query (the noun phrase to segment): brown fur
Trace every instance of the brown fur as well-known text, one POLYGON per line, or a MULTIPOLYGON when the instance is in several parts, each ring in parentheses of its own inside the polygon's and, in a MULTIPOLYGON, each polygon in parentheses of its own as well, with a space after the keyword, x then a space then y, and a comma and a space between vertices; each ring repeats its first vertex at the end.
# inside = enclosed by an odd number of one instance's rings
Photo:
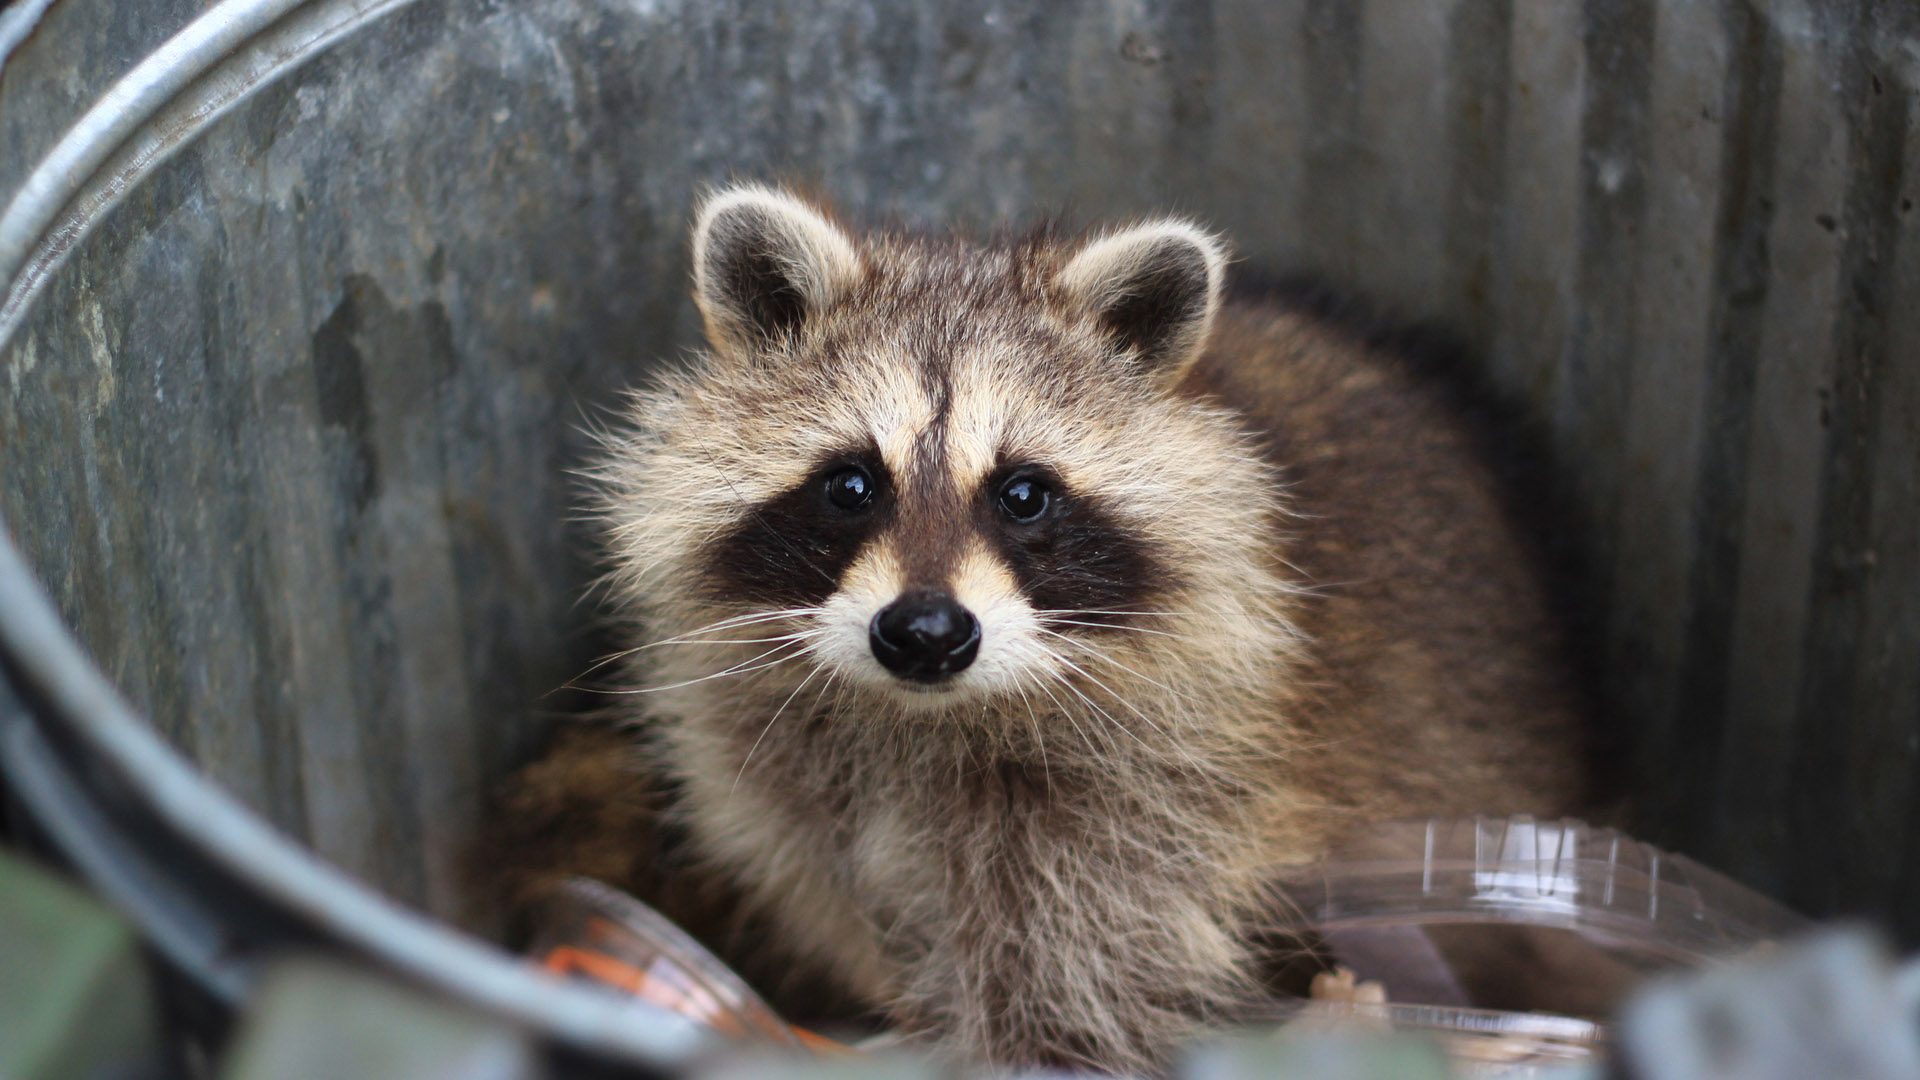
POLYGON ((1287 559, 1316 589, 1296 608, 1295 619, 1312 644, 1311 690, 1291 718, 1308 737, 1293 782, 1356 821, 1450 813, 1572 810, 1586 801, 1580 704, 1534 558, 1504 514, 1494 478, 1474 457, 1473 434, 1392 356, 1370 352, 1351 336, 1296 312, 1230 307, 1183 390, 1241 407, 1251 428, 1262 433, 1289 484, 1290 503, 1302 515, 1287 546, 1287 559))
POLYGON ((639 865, 658 854, 644 793, 667 787, 692 860, 676 878, 718 882, 773 927, 780 941, 943 1054, 1004 1065, 1061 1064, 1153 1071, 1196 1026, 1227 1017, 1253 993, 1249 927, 1264 920, 1261 885, 1274 864, 1307 859, 1358 823, 1379 817, 1476 811, 1560 813, 1581 801, 1574 697, 1536 578, 1458 424, 1386 358, 1301 315, 1217 307, 1224 256, 1217 242, 1185 222, 1152 222, 1079 242, 1040 237, 985 248, 892 235, 855 239, 817 212, 778 192, 743 188, 709 200, 696 233, 696 288, 714 351, 640 395, 595 477, 620 614, 633 620, 632 712, 650 781, 625 743, 578 743, 518 786, 524 820, 588 824, 546 868, 595 869, 656 899, 673 891, 639 865), (890 678, 863 649, 868 619, 903 588, 949 589, 983 624, 980 659, 935 694, 890 678), (1031 467, 1058 493, 1040 533, 995 517, 994 486, 1031 467), (849 461, 860 462, 884 493, 872 509, 835 516, 817 486, 849 461), (1080 615, 1049 615, 1040 595, 1092 598, 1080 615))

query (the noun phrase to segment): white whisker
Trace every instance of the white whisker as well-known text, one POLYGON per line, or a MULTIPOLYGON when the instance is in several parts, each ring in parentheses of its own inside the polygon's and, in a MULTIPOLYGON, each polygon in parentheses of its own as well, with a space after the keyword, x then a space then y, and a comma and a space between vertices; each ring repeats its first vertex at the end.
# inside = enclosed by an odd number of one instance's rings
POLYGON ((816 607, 772 610, 755 612, 725 618, 679 634, 673 640, 687 639, 714 632, 786 618, 802 618, 820 614, 821 609, 816 607))
POLYGON ((1035 741, 1036 748, 1042 760, 1043 774, 1047 779, 1047 784, 1051 787, 1051 776, 1044 744, 1042 727, 1033 708, 1030 696, 1024 688, 1016 684, 1015 689, 1029 714, 1031 728, 1035 741))
MULTIPOLYGON (((1075 730, 1088 750, 1097 754, 1101 752, 1101 746, 1097 745, 1073 716, 1073 711, 1064 704, 1036 675, 1033 679, 1034 686, 1048 696, 1062 716, 1075 730)), ((1109 740, 1105 745, 1110 749, 1112 744, 1109 740)))
POLYGON ((1147 616, 1187 617, 1197 613, 1180 611, 1140 610, 1062 609, 1037 609, 1032 613, 1038 616, 1079 615, 1147 616))
MULTIPOLYGON (((1153 752, 1153 748, 1127 727, 1102 708, 1081 690, 1059 673, 1050 671, 1048 674, 1117 729, 1131 738, 1144 749, 1153 752)), ((1084 671, 1065 658, 1042 647, 1043 651, 1048 652, 1057 660, 1085 675, 1084 671)))
POLYGON ((727 669, 677 683, 624 690, 609 691, 609 693, 625 695, 652 693, 681 688, 730 675, 745 674, 766 669, 796 658, 806 652, 806 640, 786 642, 727 669), (800 647, 766 663, 755 663, 766 657, 790 648, 796 644, 800 647))
MULTIPOLYGON (((1207 772, 1197 759, 1193 758, 1165 728, 1102 681, 1069 659, 1057 653, 1052 653, 1056 660, 1066 665, 1104 691, 1117 702, 1138 716, 1151 727, 1198 772, 1207 772)), ((1083 693, 1060 676, 1062 682, 1094 708, 1099 708, 1083 693)), ((1131 731, 1120 724, 1102 709, 1101 714, 1132 735, 1131 731)), ((1148 745, 1141 741, 1143 747, 1148 745)), ((1136 741, 1140 741, 1135 734, 1136 741)))
POLYGON ((1129 626, 1122 624, 1100 623, 1050 617, 1045 617, 1040 620, 1046 624, 1080 626, 1105 630, 1114 630, 1177 638, 1182 636, 1172 632, 1144 627, 1129 626))
POLYGON ((825 668, 815 667, 809 672, 780 705, 764 727, 744 758, 729 792, 730 796, 736 790, 754 753, 786 708, 805 686, 825 668))
POLYGON ((1197 700, 1187 693, 1172 687, 1140 672, 1090 644, 1060 633, 1042 628, 1038 628, 1043 632, 1067 642, 1082 650, 1092 657, 1109 663, 1132 675, 1189 703, 1198 704, 1197 700))
POLYGON ((814 630, 803 630, 770 637, 740 639, 724 638, 715 638, 696 640, 679 640, 658 642, 657 645, 727 645, 761 643, 788 640, 797 640, 818 637, 822 632, 814 630))
MULTIPOLYGON (((817 615, 821 608, 794 608, 728 617, 684 633, 676 637, 647 643, 616 651, 599 659, 568 684, 569 686, 610 664, 653 648, 671 645, 699 644, 704 642, 698 636, 785 618, 795 618, 817 615)), ((766 638, 762 639, 741 639, 713 641, 717 644, 734 644, 757 643, 778 639, 766 638)))

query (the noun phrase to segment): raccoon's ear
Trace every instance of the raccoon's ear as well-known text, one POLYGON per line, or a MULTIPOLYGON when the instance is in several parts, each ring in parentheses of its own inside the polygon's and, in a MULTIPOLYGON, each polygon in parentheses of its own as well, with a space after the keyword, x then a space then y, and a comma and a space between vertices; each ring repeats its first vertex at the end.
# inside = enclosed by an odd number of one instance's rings
POLYGON ((1198 354, 1219 304, 1227 255, 1222 242, 1191 223, 1176 219, 1163 219, 1121 229, 1092 240, 1056 274, 1053 288, 1072 311, 1095 319, 1151 369, 1173 374, 1198 354))
POLYGON ((739 356, 795 328, 843 295, 862 275, 862 260, 850 236, 817 209, 784 191, 756 186, 735 186, 712 194, 699 208, 693 233, 694 293, 712 347, 723 355, 739 356))

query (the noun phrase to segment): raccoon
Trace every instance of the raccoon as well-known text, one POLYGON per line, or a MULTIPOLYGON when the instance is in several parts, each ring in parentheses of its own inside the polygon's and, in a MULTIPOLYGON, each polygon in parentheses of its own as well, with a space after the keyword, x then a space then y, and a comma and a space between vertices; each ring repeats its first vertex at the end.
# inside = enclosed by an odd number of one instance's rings
POLYGON ((626 660, 635 744, 702 870, 736 890, 782 942, 937 1053, 980 1064, 1161 1072, 1180 1042, 1255 998, 1251 934, 1274 913, 1265 885, 1275 867, 1311 858, 1358 824, 1380 818, 1479 811, 1561 813, 1583 800, 1581 708, 1535 568, 1465 430, 1436 396, 1354 335, 1294 310, 1222 304, 1227 247, 1200 225, 1170 216, 1073 237, 1046 230, 976 246, 958 238, 853 233, 822 208, 780 189, 737 185, 705 199, 693 231, 693 286, 709 349, 635 395, 589 478, 611 568, 608 593, 635 636, 626 660))

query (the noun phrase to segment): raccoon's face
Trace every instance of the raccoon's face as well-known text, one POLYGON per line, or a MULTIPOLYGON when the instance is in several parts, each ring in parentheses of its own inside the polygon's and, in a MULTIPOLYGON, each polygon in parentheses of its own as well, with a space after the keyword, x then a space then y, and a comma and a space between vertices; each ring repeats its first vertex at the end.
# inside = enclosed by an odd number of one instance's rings
POLYGON ((1246 649, 1272 654, 1272 479, 1227 414, 1173 392, 1216 310, 1224 257, 1216 240, 1183 221, 1157 221, 1071 245, 1040 239, 993 249, 884 237, 858 241, 812 207, 781 192, 741 187, 708 200, 695 229, 695 289, 713 351, 640 398, 636 430, 616 439, 602 476, 616 559, 615 595, 637 603, 657 645, 673 645, 650 670, 665 685, 743 686, 821 701, 851 693, 931 712, 1013 701, 1052 712, 1131 705, 1114 685, 1156 681, 1198 649, 1231 671, 1246 649))

